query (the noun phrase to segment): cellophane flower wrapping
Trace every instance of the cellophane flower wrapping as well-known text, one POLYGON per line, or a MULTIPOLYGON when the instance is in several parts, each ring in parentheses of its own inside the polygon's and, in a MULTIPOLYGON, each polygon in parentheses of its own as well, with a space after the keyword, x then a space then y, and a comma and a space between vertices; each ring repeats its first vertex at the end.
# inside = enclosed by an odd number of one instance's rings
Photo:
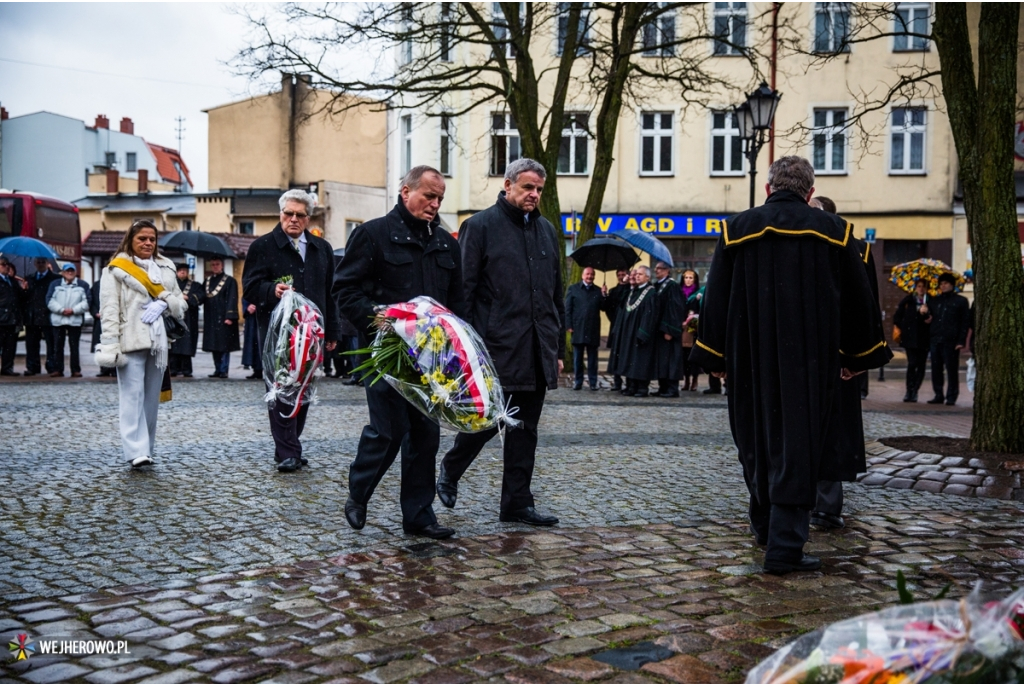
POLYGON ((383 379, 419 410, 441 426, 460 432, 472 433, 519 424, 507 414, 502 387, 484 343, 474 329, 432 298, 421 296, 408 302, 389 305, 381 310, 377 334, 369 349, 370 359, 365 365, 383 379))
POLYGON ((940 600, 903 605, 839 622, 800 637, 768 658, 749 672, 746 683, 1018 683, 1024 675, 1024 589, 1000 601, 983 601, 977 588, 969 597, 959 600, 940 600))
POLYGON ((323 375, 321 370, 324 348, 324 321, 322 313, 314 303, 294 290, 290 289, 283 293, 280 301, 271 313, 267 337, 263 345, 262 357, 264 378, 269 389, 264 399, 270 407, 277 406, 283 417, 294 417, 302 406, 315 403, 317 379, 323 375))

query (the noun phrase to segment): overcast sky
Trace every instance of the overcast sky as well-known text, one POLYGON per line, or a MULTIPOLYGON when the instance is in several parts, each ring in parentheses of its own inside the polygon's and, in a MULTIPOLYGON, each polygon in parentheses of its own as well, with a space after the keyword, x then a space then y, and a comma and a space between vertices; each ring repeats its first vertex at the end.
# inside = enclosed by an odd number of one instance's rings
POLYGON ((182 152, 197 190, 207 190, 207 116, 200 110, 244 98, 257 91, 244 78, 235 77, 224 63, 234 55, 245 38, 246 23, 225 4, 145 3, 128 4, 54 3, 0 3, 0 102, 12 117, 44 110, 80 119, 92 125, 97 114, 106 114, 115 130, 123 116, 133 119, 136 133, 148 141, 173 148, 177 146, 175 117, 185 117, 182 152))

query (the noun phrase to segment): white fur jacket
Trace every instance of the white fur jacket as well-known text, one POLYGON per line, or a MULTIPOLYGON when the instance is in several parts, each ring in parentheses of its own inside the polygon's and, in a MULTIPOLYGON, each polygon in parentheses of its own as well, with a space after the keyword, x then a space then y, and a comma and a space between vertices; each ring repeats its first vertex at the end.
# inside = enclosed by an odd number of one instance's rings
MULTIPOLYGON (((141 321, 142 309, 153 300, 140 282, 121 269, 108 267, 103 269, 100 287, 100 314, 102 326, 101 342, 95 349, 95 362, 102 367, 121 367, 125 364, 124 353, 150 349, 152 344, 148 325, 141 321)), ((178 287, 174 263, 165 257, 159 256, 155 259, 161 270, 161 282, 165 289, 158 298, 167 301, 167 314, 181 321, 188 306, 178 287)), ((132 260, 128 254, 120 253, 114 256, 132 260)))

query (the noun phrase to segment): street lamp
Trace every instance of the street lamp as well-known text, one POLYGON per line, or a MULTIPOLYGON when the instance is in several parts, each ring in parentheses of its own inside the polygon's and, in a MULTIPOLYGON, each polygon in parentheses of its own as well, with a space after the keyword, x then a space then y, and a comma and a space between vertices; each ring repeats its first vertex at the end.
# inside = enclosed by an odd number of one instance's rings
POLYGON ((745 152, 750 168, 750 207, 755 207, 755 194, 756 160, 761 148, 767 140, 768 132, 771 127, 781 94, 768 87, 767 83, 762 82, 759 88, 750 94, 744 103, 734 108, 734 116, 740 137, 743 141, 745 152))

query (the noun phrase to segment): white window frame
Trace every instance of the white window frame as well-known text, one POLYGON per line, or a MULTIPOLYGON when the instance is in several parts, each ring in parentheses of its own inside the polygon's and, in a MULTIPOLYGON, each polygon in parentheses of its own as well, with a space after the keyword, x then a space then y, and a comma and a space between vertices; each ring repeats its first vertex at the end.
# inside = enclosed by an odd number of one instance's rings
POLYGON ((402 163, 401 172, 403 176, 411 170, 412 166, 412 114, 401 115, 399 120, 401 139, 401 161, 402 163))
MULTIPOLYGON (((716 27, 717 21, 721 16, 727 18, 729 27, 728 36, 731 43, 736 31, 736 20, 741 19, 743 23, 743 48, 747 48, 749 41, 749 33, 750 23, 748 19, 749 15, 749 9, 746 3, 729 2, 725 3, 712 2, 713 18, 713 33, 717 35, 716 27), (718 7, 724 3, 727 7, 718 7), (742 7, 735 6, 742 5, 742 7)), ((716 56, 742 56, 742 51, 729 44, 723 43, 716 39, 712 39, 712 53, 716 56), (723 51, 718 51, 720 46, 723 51)))
POLYGON ((454 3, 446 2, 441 2, 439 8, 439 23, 441 24, 439 33, 440 39, 440 43, 438 47, 438 55, 439 61, 446 63, 454 61, 452 54, 454 47, 454 35, 453 28, 450 23, 453 19, 454 15, 454 3))
POLYGON ((889 175, 918 176, 927 175, 928 161, 928 131, 929 107, 921 105, 912 105, 904 107, 894 107, 889 110, 889 134, 887 138, 887 166, 889 175), (908 166, 910 162, 911 135, 917 133, 922 134, 921 169, 910 169, 908 166), (902 135, 901 143, 904 163, 902 168, 893 169, 893 155, 896 145, 892 139, 898 134, 902 135), (908 115, 913 111, 922 111, 924 124, 908 124, 908 115), (898 129, 894 126, 894 115, 897 110, 904 110, 904 125, 898 129))
POLYGON ((893 38, 892 51, 897 53, 910 52, 929 52, 931 41, 927 39, 921 39, 924 45, 918 46, 911 46, 913 41, 919 40, 916 36, 898 35, 907 31, 916 33, 913 28, 917 14, 923 11, 925 25, 923 33, 930 33, 932 8, 931 3, 925 2, 896 2, 893 23, 893 38), (910 11, 910 20, 905 26, 899 14, 903 11, 910 11), (898 47, 897 43, 901 38, 908 42, 906 47, 898 47))
POLYGON ((513 119, 511 113, 492 113, 490 129, 491 142, 489 170, 489 176, 496 177, 504 176, 505 168, 513 161, 522 158, 521 141, 517 126, 512 126, 513 119), (496 164, 497 159, 494 140, 499 137, 505 138, 505 156, 504 163, 499 170, 496 164), (494 117, 502 117, 504 128, 500 129, 494 128, 494 117), (516 152, 514 159, 511 153, 514 141, 516 152))
POLYGON ((454 140, 455 128, 452 115, 448 114, 442 114, 439 118, 439 152, 438 169, 444 177, 451 178, 453 175, 454 147, 454 140))
MULTIPOLYGON (((413 60, 413 41, 406 39, 399 44, 399 63, 404 66, 410 64, 413 60)), ((410 31, 412 27, 413 17, 413 3, 403 3, 401 10, 403 31, 410 31)))
POLYGON ((678 113, 671 109, 652 109, 638 112, 638 152, 637 159, 639 176, 646 177, 669 177, 675 175, 676 142, 675 129, 678 113), (643 170, 643 142, 646 137, 654 138, 654 166, 657 167, 657 163, 660 158, 661 140, 667 137, 670 141, 670 166, 668 170, 655 168, 649 171, 643 170), (655 115, 656 128, 644 129, 643 124, 644 115, 655 115), (670 115, 670 127, 666 129, 659 126, 663 123, 662 115, 670 115))
POLYGON ((191 219, 182 219, 181 224, 181 230, 186 231, 193 231, 193 223, 191 219))
MULTIPOLYGON (((666 43, 674 43, 676 34, 676 12, 674 10, 660 15, 655 23, 644 25, 640 38, 643 57, 675 56, 675 45, 662 45, 666 43), (649 37, 654 43, 648 42, 649 37)), ((660 10, 669 3, 663 2, 655 3, 660 10)))
MULTIPOLYGON (((582 2, 581 13, 580 11, 577 45, 577 55, 587 54, 590 37, 589 30, 591 2, 582 2)), ((568 2, 559 2, 555 4, 556 9, 555 34, 555 53, 557 57, 562 55, 564 44, 564 38, 562 28, 564 22, 567 33, 568 27, 568 19, 567 14, 572 3, 568 2)))
POLYGON ((849 108, 845 106, 816 105, 811 107, 811 132, 809 158, 816 175, 849 175, 849 128, 844 124, 836 125, 834 121, 836 112, 843 112, 843 122, 848 121, 849 113, 849 108), (825 135, 825 167, 820 169, 814 166, 815 162, 815 139, 817 135, 825 135), (839 169, 832 168, 833 154, 835 143, 834 138, 837 134, 843 136, 843 167, 839 169), (826 124, 820 128, 816 124, 816 116, 818 112, 825 112, 826 124))
MULTIPOLYGON (((495 36, 496 40, 505 42, 505 57, 509 59, 515 58, 516 54, 515 49, 510 37, 511 31, 507 20, 498 2, 491 2, 492 22, 492 30, 495 36)), ((526 13, 526 2, 520 2, 520 23, 524 20, 526 13)))
POLYGON ((709 175, 713 177, 743 177, 747 172, 746 156, 743 150, 742 140, 739 136, 739 130, 735 123, 735 114, 727 108, 717 108, 710 111, 709 122, 709 151, 708 163, 709 175), (716 138, 723 138, 725 160, 728 164, 731 156, 732 139, 739 139, 741 147, 740 169, 714 170, 714 143, 716 138), (726 114, 726 123, 733 123, 733 128, 716 128, 714 120, 716 114, 726 114))
MULTIPOLYGON (((852 33, 852 2, 815 2, 813 6, 811 29, 811 52, 817 54, 836 54, 835 13, 844 9, 847 17, 847 39, 852 33), (818 17, 822 14, 827 14, 830 28, 829 48, 825 50, 818 50, 818 32, 817 27, 818 17)), ((841 54, 850 53, 853 47, 847 42, 841 54)))
MULTIPOLYGON (((564 120, 570 124, 562 129, 561 140, 569 139, 569 155, 570 171, 561 171, 560 166, 555 168, 558 176, 587 176, 590 172, 590 137, 588 133, 590 113, 583 111, 573 111, 564 113, 564 120), (580 145, 585 146, 586 154, 586 168, 581 170, 573 168, 575 164, 577 147, 580 145), (577 116, 583 116, 587 118, 587 124, 581 128, 577 124, 577 116)), ((559 165, 561 160, 561 154, 559 154, 559 165)))

